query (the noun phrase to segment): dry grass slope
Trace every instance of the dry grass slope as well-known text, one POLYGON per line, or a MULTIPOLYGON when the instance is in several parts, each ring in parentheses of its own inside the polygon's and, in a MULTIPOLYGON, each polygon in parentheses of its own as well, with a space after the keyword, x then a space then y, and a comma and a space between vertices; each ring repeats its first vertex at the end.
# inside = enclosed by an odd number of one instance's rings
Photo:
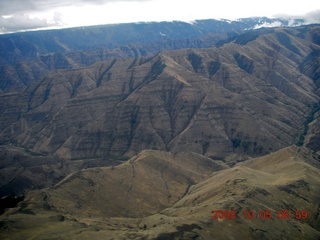
POLYGON ((72 175, 53 187, 40 191, 30 192, 25 200, 15 209, 8 210, 1 218, 1 239, 81 239, 239 239, 320 239, 320 223, 319 212, 320 192, 318 188, 320 181, 320 171, 317 160, 308 149, 293 147, 288 147, 272 154, 239 164, 232 168, 225 167, 197 154, 189 153, 174 154, 156 151, 144 151, 127 162, 115 167, 89 169, 72 175), (239 217, 234 220, 213 220, 211 211, 215 209, 235 209, 239 217), (245 219, 241 216, 244 210, 254 210, 257 214, 261 210, 270 210, 273 216, 271 220, 245 219), (307 220, 298 220, 293 217, 296 210, 307 210, 309 214, 307 220), (288 220, 277 219, 277 210, 290 210, 292 217, 288 220))
POLYGON ((176 152, 191 151, 216 159, 223 159, 234 162, 247 156, 256 157, 281 149, 297 142, 313 105, 319 102, 317 91, 317 54, 320 46, 316 41, 318 26, 308 28, 276 29, 259 34, 245 42, 236 39, 219 47, 203 49, 185 49, 174 51, 164 51, 152 58, 142 57, 119 59, 112 59, 76 69, 53 71, 33 84, 24 93, 4 95, 0 97, 0 142, 19 144, 36 152, 45 152, 69 159, 91 158, 111 155, 132 157, 144 149, 150 149, 176 152))

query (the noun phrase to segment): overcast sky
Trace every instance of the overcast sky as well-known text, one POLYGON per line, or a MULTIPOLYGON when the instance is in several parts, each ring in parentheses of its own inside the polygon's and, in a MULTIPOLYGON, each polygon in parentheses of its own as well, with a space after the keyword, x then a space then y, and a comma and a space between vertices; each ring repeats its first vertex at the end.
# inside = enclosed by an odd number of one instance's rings
POLYGON ((175 20, 190 21, 198 19, 222 18, 232 20, 240 18, 258 16, 276 17, 283 16, 307 17, 312 22, 320 19, 320 0, 267 0, 263 1, 255 0, 222 0, 218 1, 210 0, 0 0, 0 33, 12 32, 35 29, 48 28, 56 28, 80 26, 114 23, 135 22, 152 21, 170 21, 175 20))

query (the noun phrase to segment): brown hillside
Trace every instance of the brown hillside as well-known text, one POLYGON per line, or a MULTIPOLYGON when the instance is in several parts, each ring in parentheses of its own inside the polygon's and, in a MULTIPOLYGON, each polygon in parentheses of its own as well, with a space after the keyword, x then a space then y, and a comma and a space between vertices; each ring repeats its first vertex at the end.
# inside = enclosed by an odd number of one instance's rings
POLYGON ((242 36, 217 48, 171 51, 164 52, 152 58, 117 59, 96 63, 88 67, 71 70, 56 71, 41 79, 21 94, 2 95, 0 103, 1 143, 11 143, 29 148, 33 151, 54 154, 62 158, 75 159, 98 157, 111 155, 132 157, 143 149, 165 150, 174 152, 191 151, 217 159, 235 160, 242 159, 246 156, 259 156, 282 148, 297 142, 304 129, 303 125, 312 110, 313 105, 320 101, 316 93, 318 87, 315 80, 316 69, 307 67, 311 64, 308 59, 319 51, 319 45, 308 35, 320 29, 316 26, 307 28, 277 29, 260 33, 255 39, 242 36))
POLYGON ((203 42, 174 40, 155 45, 151 42, 142 49, 138 44, 108 50, 103 49, 43 55, 28 61, 0 66, 0 203, 0 239, 228 239, 320 239, 320 131, 320 86, 319 82, 320 38, 320 27, 316 25, 291 28, 258 29, 218 43, 216 48, 170 50, 148 57, 159 46, 177 49, 186 45, 205 46, 212 40, 209 35, 203 36, 203 42), (230 216, 213 219, 214 210, 233 210, 237 219, 226 219, 230 216), (250 220, 248 211, 255 213, 250 220), (284 211, 289 214, 282 220, 284 211))
POLYGON ((195 239, 283 239, 318 239, 320 235, 320 227, 319 211, 320 193, 318 187, 320 183, 320 170, 306 162, 317 163, 309 150, 295 147, 289 147, 269 155, 248 161, 226 170, 211 160, 196 154, 181 153, 176 155, 155 151, 145 151, 123 164, 113 168, 96 168, 71 175, 52 188, 29 193, 24 201, 19 204, 17 208, 9 210, 1 218, 1 231, 0 235, 2 239, 43 239, 59 237, 63 239, 195 239), (237 211, 237 219, 229 219, 213 220, 211 211, 220 209, 237 211), (269 220, 261 220, 258 212, 269 209, 273 217, 269 220), (253 210, 259 218, 243 219, 243 210, 253 210), (279 210, 290 210, 290 219, 280 219, 276 216, 279 210), (306 219, 296 219, 296 210, 305 210, 309 213, 306 219))
POLYGON ((67 177, 51 189, 42 193, 46 195, 46 201, 49 206, 60 212, 80 216, 86 216, 127 217, 141 217, 158 212, 178 201, 183 196, 190 186, 207 178, 213 171, 217 171, 227 168, 209 159, 200 155, 189 153, 182 153, 176 154, 154 151, 143 151, 137 156, 131 159, 127 162, 118 166, 105 168, 93 168, 75 173, 67 177))

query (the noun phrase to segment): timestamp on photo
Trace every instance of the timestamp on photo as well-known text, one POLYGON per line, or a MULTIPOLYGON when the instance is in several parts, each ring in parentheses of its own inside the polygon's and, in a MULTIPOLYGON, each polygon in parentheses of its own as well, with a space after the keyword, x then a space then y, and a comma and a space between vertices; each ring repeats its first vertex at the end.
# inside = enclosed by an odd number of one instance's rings
POLYGON ((241 218, 250 220, 257 219, 265 220, 269 220, 273 218, 277 218, 281 220, 288 220, 292 218, 293 218, 297 220, 306 220, 308 217, 308 211, 304 210, 301 210, 291 211, 283 209, 279 210, 276 212, 271 212, 271 210, 267 209, 258 211, 250 210, 242 210, 244 211, 238 213, 234 210, 212 210, 212 219, 217 220, 228 219, 232 220, 234 219, 241 218))

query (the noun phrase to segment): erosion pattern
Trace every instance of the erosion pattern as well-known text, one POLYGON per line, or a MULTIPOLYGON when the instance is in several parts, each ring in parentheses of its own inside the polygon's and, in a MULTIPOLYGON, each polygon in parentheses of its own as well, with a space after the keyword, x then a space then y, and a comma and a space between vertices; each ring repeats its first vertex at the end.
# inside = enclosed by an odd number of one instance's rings
POLYGON ((47 153, 70 159, 89 158, 110 155, 131 157, 144 149, 164 150, 174 152, 191 151, 205 155, 215 159, 240 159, 247 155, 256 156, 280 149, 297 142, 308 116, 319 101, 317 81, 312 77, 317 69, 310 69, 316 58, 309 58, 319 52, 319 27, 310 27, 310 32, 304 27, 293 29, 278 29, 257 32, 255 37, 244 35, 217 48, 195 49, 162 52, 151 58, 117 59, 96 63, 90 66, 73 70, 54 71, 33 84, 21 94, 2 94, 0 103, 1 119, 1 142, 15 144, 26 147, 35 152, 47 153))
MULTIPOLYGON (((119 58, 123 58, 153 55, 165 49, 174 49, 207 47, 215 45, 219 41, 237 35, 261 22, 272 22, 276 19, 257 18, 252 19, 245 19, 231 23, 221 20, 202 20, 196 21, 192 24, 184 22, 163 22, 118 24, 55 30, 51 31, 44 31, 20 33, 5 35, 0 35, 0 75, 1 79, 0 88, 0 92, 8 92, 24 90, 39 78, 45 76, 49 72, 56 69, 68 69, 77 68, 90 65, 98 61, 104 61, 114 57, 119 58)), ((279 19, 284 25, 289 23, 279 19)))
MULTIPOLYGON (((183 49, 172 51, 163 51, 153 56, 135 52, 137 47, 129 48, 127 54, 117 48, 113 57, 96 58, 99 51, 88 51, 80 58, 68 55, 69 69, 57 70, 59 63, 66 55, 52 63, 52 69, 38 75, 31 75, 24 86, 3 88, 0 99, 0 195, 25 195, 11 198, 1 198, 0 239, 271 239, 319 239, 320 235, 320 168, 319 95, 320 27, 316 25, 292 28, 259 29, 219 42, 216 47, 200 49, 183 49), (212 218, 214 210, 234 210, 238 216, 234 219, 212 218), (281 219, 278 212, 286 210, 290 213, 287 219, 281 219), (251 210, 257 218, 249 219, 242 214, 251 210), (269 211, 269 219, 261 219, 260 211, 269 211), (302 211, 309 213, 306 218, 298 218, 302 211), (11 206, 4 210, 3 203, 11 206)), ((20 72, 12 65, 7 65, 10 74, 20 72)), ((22 78, 14 77, 19 85, 22 78)), ((34 67, 33 74, 40 68, 34 67)))

